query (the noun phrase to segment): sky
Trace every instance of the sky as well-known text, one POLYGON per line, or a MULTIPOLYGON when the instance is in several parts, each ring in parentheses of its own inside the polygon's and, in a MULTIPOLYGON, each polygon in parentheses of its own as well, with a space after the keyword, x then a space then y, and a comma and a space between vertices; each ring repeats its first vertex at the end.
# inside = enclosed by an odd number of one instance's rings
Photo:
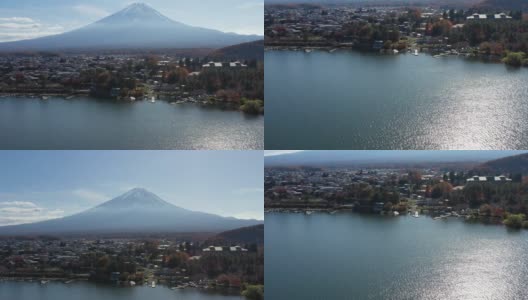
POLYGON ((33 222, 66 216, 94 207, 137 187, 147 189, 170 203, 187 209, 246 219, 256 219, 263 220, 263 166, 262 151, 0 151, 0 226, 33 222))
MULTIPOLYGON (((131 3, 141 1, 117 0, 48 0, 44 1, 38 0, 0 0, 0 42, 28 39, 70 31, 99 20, 124 8, 131 3)), ((220 30, 226 32, 233 32, 241 34, 254 34, 263 35, 263 16, 264 0, 179 0, 175 1, 169 0, 149 0, 141 2, 149 5, 171 19, 190 25, 220 30)))
POLYGON ((266 150, 264 154, 266 156, 274 156, 293 153, 299 152, 301 152, 304 150, 266 150))

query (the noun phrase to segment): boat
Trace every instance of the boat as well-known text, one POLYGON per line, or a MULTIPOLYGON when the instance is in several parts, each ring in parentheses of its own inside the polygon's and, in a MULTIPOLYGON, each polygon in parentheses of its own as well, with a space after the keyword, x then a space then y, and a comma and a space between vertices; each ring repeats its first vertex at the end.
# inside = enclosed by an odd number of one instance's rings
POLYGON ((393 49, 393 53, 396 54, 400 53, 399 52, 397 49, 393 49))
POLYGON ((420 55, 418 53, 418 51, 416 48, 414 51, 414 55, 416 56, 420 55))
POLYGON ((333 53, 337 51, 337 49, 332 49, 328 51, 330 52, 328 53, 333 53))
POLYGON ((50 98, 47 96, 42 96, 41 99, 43 100, 47 100, 50 98))
POLYGON ((314 50, 311 49, 305 49, 305 53, 310 53, 314 50))
POLYGON ((136 101, 136 98, 134 97, 130 97, 130 101, 133 101, 131 102, 136 101))
POLYGON ((49 281, 50 280, 42 280, 39 282, 43 285, 47 284, 49 281))
POLYGON ((155 103, 156 102, 155 97, 151 97, 150 103, 155 103))
POLYGON ((151 286, 153 288, 157 287, 156 286, 156 285, 155 281, 152 281, 151 286))
POLYGON ((310 215, 314 213, 311 211, 306 211, 305 213, 306 215, 310 215))
POLYGON ((72 283, 74 280, 68 280, 63 283, 67 284, 72 283))
POLYGON ((399 214, 399 212, 395 211, 393 213, 394 216, 398 216, 399 214))
POLYGON ((419 214, 418 211, 415 211, 413 215, 413 217, 418 218, 419 218, 419 214))
POLYGON ((70 100, 74 98, 74 96, 72 95, 70 96, 68 96, 64 99, 69 100, 70 100))

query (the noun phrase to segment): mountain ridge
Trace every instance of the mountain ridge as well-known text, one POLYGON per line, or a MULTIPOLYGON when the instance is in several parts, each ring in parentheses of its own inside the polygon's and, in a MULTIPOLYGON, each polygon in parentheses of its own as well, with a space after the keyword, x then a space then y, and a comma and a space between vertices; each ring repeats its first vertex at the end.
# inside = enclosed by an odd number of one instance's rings
POLYGON ((192 26, 175 21, 165 16, 153 8, 143 3, 134 3, 121 10, 86 26, 64 33, 32 39, 0 43, 0 51, 56 50, 90 49, 138 49, 173 48, 218 48, 253 41, 261 38, 256 35, 241 35, 233 33, 226 33, 218 30, 192 26))
POLYGON ((162 199, 156 195, 144 189, 134 189, 94 207, 73 215, 60 218, 33 223, 0 227, 0 235, 17 235, 91 233, 126 233, 135 232, 139 233, 154 232, 175 232, 179 233, 188 232, 218 232, 259 224, 263 222, 256 220, 244 220, 231 217, 224 217, 208 213, 188 210, 174 205, 162 199))
POLYGON ((264 61, 264 40, 259 40, 251 42, 228 46, 214 51, 209 56, 213 58, 228 59, 236 59, 255 60, 264 61))
POLYGON ((528 152, 527 154, 523 154, 501 158, 485 162, 476 168, 477 171, 484 172, 490 174, 496 175, 503 174, 519 174, 528 175, 528 152))
POLYGON ((382 164, 436 162, 450 163, 457 162, 478 162, 483 163, 490 160, 501 158, 517 154, 526 153, 526 151, 511 151, 509 155, 503 151, 402 151, 382 151, 360 150, 353 150, 349 151, 306 151, 274 156, 269 156, 265 157, 265 167, 295 166, 324 166, 349 165, 382 164))

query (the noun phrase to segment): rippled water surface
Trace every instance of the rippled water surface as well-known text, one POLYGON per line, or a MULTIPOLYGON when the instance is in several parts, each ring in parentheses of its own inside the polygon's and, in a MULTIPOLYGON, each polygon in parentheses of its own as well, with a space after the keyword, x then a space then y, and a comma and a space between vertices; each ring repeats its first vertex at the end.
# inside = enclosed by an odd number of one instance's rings
POLYGON ((346 51, 331 53, 317 51, 310 53, 282 51, 271 51, 265 53, 266 133, 266 149, 273 149, 481 149, 528 149, 528 69, 510 69, 501 64, 492 64, 455 57, 435 59, 428 55, 415 56, 411 55, 380 55, 346 51))
POLYGON ((88 98, 79 98, 68 100, 58 98, 45 101, 37 99, 11 98, 0 98, 0 149, 179 149, 264 149, 264 118, 260 116, 249 116, 237 111, 223 110, 216 107, 204 107, 193 104, 172 105, 160 100, 154 104, 147 102, 128 103, 109 101, 100 101, 88 98))
POLYGON ((144 299, 155 300, 184 299, 189 300, 243 300, 243 297, 237 296, 225 296, 218 294, 212 294, 203 292, 195 289, 173 290, 163 286, 158 286, 155 288, 144 286, 139 286, 132 288, 123 288, 86 282, 80 283, 65 284, 58 282, 52 282, 45 285, 40 285, 39 283, 19 282, 0 282, 0 299, 33 300, 94 300, 146 300, 144 299))
POLYGON ((265 247, 266 258, 265 263, 266 297, 273 299, 424 299, 428 300, 445 299, 528 299, 526 284, 528 280, 528 233, 521 231, 508 231, 505 227, 476 224, 468 224, 456 219, 434 221, 429 218, 367 216, 347 213, 333 215, 323 214, 304 215, 300 214, 265 214, 265 247))

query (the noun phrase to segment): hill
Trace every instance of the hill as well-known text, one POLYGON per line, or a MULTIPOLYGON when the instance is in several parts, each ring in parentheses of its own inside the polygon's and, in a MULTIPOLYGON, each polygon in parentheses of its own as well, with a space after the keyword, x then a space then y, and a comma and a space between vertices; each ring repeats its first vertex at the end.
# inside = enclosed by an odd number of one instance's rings
POLYGON ((491 175, 504 174, 519 174, 528 175, 528 154, 522 154, 520 155, 512 156, 504 158, 493 160, 485 163, 476 168, 481 172, 485 172, 491 175))
POLYGON ((240 228, 228 231, 223 232, 209 239, 208 243, 212 245, 215 244, 227 245, 228 244, 264 244, 264 225, 262 224, 260 225, 240 228))
POLYGON ((478 4, 477 3, 477 7, 493 9, 500 10, 522 10, 526 12, 528 11, 528 1, 526 0, 485 0, 478 4))
POLYGON ((134 189, 126 193, 89 210, 67 217, 35 223, 0 227, 0 235, 26 235, 49 234, 101 234, 124 233, 182 233, 219 232, 263 223, 256 220, 244 220, 233 218, 229 218, 207 213, 191 211, 174 205, 165 201, 149 191, 142 189, 134 189))
POLYGON ((174 48, 217 48, 257 40, 259 36, 241 35, 230 33, 226 33, 216 30, 190 26, 170 19, 148 5, 140 3, 134 3, 122 10, 98 21, 70 32, 28 40, 0 43, 0 51, 54 50, 91 49, 139 49, 174 48))
POLYGON ((399 164, 436 163, 450 163, 471 162, 482 163, 491 160, 505 157, 526 152, 527 151, 423 151, 373 151, 360 150, 356 151, 306 151, 282 155, 265 157, 265 167, 295 166, 364 166, 368 165, 389 166, 393 166, 399 164))
POLYGON ((256 41, 230 46, 212 52, 209 56, 213 58, 216 58, 228 60, 234 60, 238 59, 243 60, 264 60, 264 39, 256 41))

